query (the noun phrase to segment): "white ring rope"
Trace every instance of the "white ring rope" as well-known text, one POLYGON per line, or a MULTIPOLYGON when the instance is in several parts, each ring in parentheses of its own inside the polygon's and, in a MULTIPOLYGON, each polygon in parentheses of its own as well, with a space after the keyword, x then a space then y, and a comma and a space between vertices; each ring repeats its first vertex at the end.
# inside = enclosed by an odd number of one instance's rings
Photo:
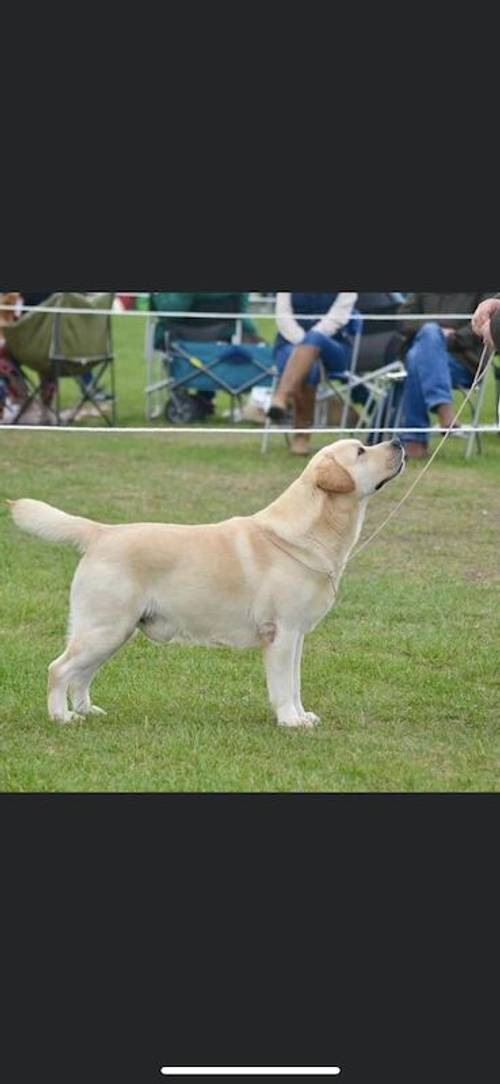
MULTIPOLYGON (((125 426, 78 426, 22 424, 10 424, 0 425, 0 431, 34 432, 91 433, 103 435, 161 434, 165 435, 178 434, 202 435, 207 434, 232 435, 252 435, 257 436, 296 435, 300 433, 324 435, 355 434, 361 437, 365 435, 386 433, 391 434, 408 433, 409 426, 396 428, 392 427, 361 428, 351 427, 325 427, 291 428, 278 426, 265 429, 261 426, 214 427, 196 426, 183 427, 174 425, 170 426, 129 427, 125 426)), ((499 433, 499 426, 494 424, 486 424, 479 426, 467 426, 459 430, 462 434, 481 433, 499 433)), ((442 433, 448 434, 449 430, 442 427, 412 427, 411 432, 436 436, 442 433)), ((462 409, 467 400, 463 400, 462 409)))
MULTIPOLYGON (((21 304, 16 305, 0 303, 0 310, 12 312, 32 312, 73 315, 94 315, 98 316, 109 315, 120 317, 214 319, 250 320, 259 319, 276 320, 274 312, 208 312, 173 310, 169 311, 157 310, 129 310, 86 308, 36 305, 32 306, 21 304)), ((432 314, 371 314, 355 313, 352 318, 373 321, 396 321, 407 320, 411 321, 454 320, 470 320, 473 314, 440 313, 432 314)), ((294 314, 294 319, 322 320, 325 314, 294 314)))

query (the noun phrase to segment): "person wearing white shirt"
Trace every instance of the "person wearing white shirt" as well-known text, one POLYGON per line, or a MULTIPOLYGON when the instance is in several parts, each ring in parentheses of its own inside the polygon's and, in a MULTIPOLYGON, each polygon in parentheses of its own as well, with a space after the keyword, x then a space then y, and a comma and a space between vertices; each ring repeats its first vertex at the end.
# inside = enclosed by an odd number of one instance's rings
MULTIPOLYGON (((313 422, 316 387, 319 380, 319 360, 323 363, 329 374, 333 376, 340 375, 349 368, 353 340, 347 330, 358 294, 353 292, 277 292, 275 315, 278 331, 274 347, 275 362, 281 375, 268 412, 270 418, 277 422, 284 421, 290 399, 293 405, 294 428, 308 428, 313 422)), ((306 433, 295 436, 290 443, 290 449, 294 454, 305 455, 310 454, 310 436, 306 433)))

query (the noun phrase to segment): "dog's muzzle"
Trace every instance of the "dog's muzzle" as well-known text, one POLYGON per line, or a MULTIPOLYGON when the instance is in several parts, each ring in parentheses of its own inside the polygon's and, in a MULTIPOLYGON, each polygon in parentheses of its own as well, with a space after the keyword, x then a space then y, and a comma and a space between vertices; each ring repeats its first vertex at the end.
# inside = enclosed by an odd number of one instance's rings
POLYGON ((404 470, 406 463, 406 453, 403 445, 399 438, 396 438, 391 441, 391 445, 394 449, 396 462, 391 474, 390 474, 375 486, 375 492, 379 491, 382 487, 394 478, 404 470))

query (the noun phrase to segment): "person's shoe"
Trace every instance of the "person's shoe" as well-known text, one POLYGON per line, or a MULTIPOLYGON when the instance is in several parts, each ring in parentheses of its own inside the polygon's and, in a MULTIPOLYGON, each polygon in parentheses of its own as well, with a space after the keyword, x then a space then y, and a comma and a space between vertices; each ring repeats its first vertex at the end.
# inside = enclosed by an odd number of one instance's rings
POLYGON ((412 441, 404 442, 404 448, 408 459, 421 460, 427 459, 429 455, 427 445, 422 442, 412 441))
POLYGON ((287 410, 279 405, 272 402, 267 411, 267 417, 273 421, 278 423, 282 423, 286 420, 287 414, 287 410))
POLYGON ((297 434, 291 438, 289 446, 291 454, 302 456, 307 456, 311 454, 310 436, 307 434, 297 434))

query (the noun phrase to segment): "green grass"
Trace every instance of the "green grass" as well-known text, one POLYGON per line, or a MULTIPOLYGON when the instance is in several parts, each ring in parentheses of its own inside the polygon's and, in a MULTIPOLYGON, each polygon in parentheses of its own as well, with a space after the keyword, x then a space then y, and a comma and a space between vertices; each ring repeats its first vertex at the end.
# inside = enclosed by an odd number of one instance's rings
MULTIPOLYGON (((345 572, 337 607, 306 640, 303 668, 304 703, 323 718, 316 730, 288 732, 276 726, 268 705, 260 652, 153 645, 139 634, 100 671, 93 685, 94 700, 108 710, 107 717, 61 727, 46 720, 46 665, 63 649, 69 588, 78 557, 72 548, 50 545, 19 532, 0 508, 2 599, 0 619, 0 791, 491 791, 499 789, 499 615, 500 440, 487 438, 482 456, 464 464, 462 441, 450 442, 402 512, 345 572)), ((280 492, 301 468, 276 436, 266 457, 260 454, 258 436, 157 436, 38 434, 2 431, 2 497, 33 496, 71 511, 110 521, 154 520, 203 522, 256 511, 280 492)), ((133 392, 133 380, 143 388, 142 358, 127 340, 128 361, 120 345, 119 384, 124 420, 139 422, 142 402, 133 392)), ((407 487, 416 469, 412 464, 406 474, 376 496, 370 504, 364 535, 379 523, 407 487)))

